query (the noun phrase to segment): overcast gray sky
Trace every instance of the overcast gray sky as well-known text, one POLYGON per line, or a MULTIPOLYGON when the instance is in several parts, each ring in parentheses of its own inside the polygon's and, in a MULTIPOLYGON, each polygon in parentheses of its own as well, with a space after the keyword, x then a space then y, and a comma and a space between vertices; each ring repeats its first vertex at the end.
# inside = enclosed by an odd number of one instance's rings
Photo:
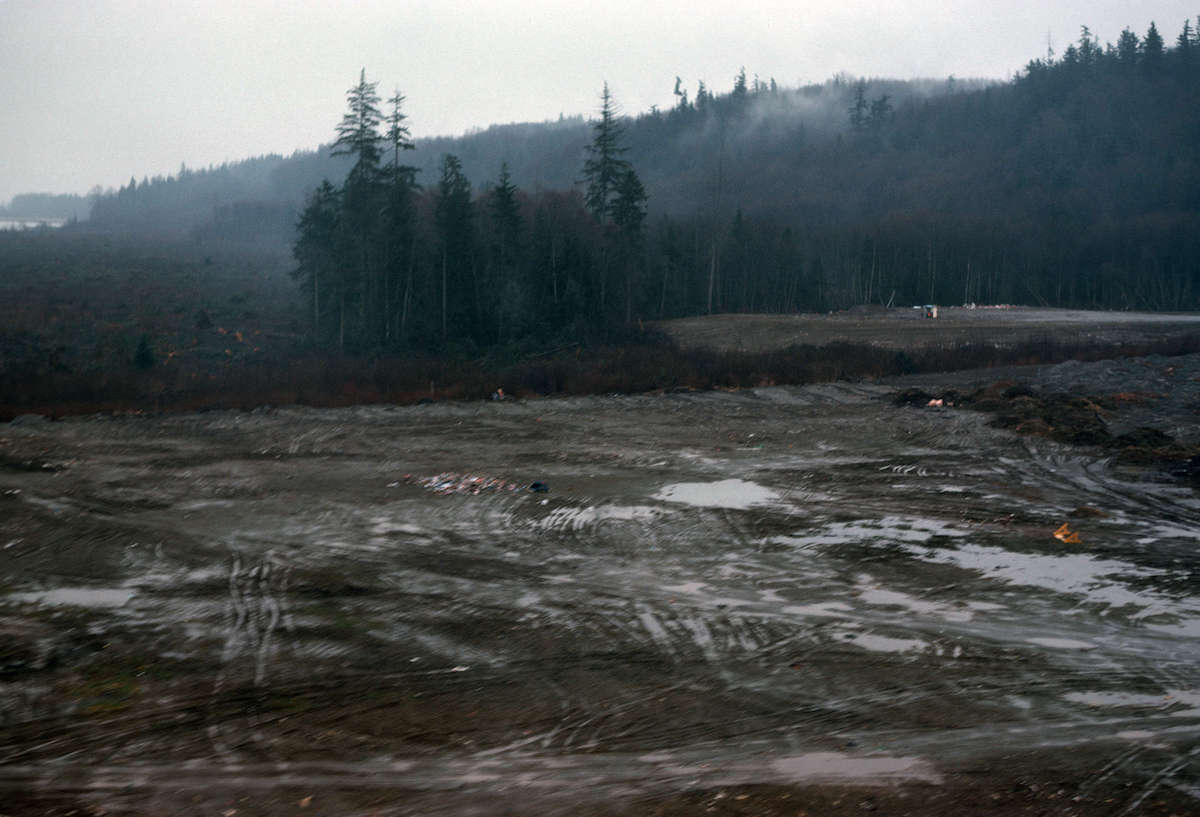
POLYGON ((1200 0, 897 0, 893 2, 781 0, 603 0, 417 0, 320 2, 316 0, 0 0, 0 204, 20 192, 86 192, 92 185, 117 186, 132 176, 154 175, 272 152, 287 153, 329 142, 343 111, 345 93, 364 66, 385 99, 398 87, 408 98, 406 109, 415 135, 458 134, 471 127, 594 112, 604 80, 628 113, 671 105, 674 76, 681 75, 692 93, 699 78, 718 91, 728 90, 739 67, 786 85, 823 80, 837 73, 894 77, 1006 77, 1046 50, 1047 33, 1060 53, 1086 23, 1104 41, 1114 41, 1125 25, 1143 34, 1152 19, 1171 45, 1186 19, 1200 13, 1200 0))

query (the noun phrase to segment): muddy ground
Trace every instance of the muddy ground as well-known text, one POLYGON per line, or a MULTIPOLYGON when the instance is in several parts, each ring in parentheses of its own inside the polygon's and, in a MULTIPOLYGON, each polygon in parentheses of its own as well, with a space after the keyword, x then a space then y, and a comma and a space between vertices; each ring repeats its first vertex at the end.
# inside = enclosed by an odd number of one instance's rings
POLYGON ((908 349, 980 343, 1008 345, 1050 338, 1064 344, 1112 344, 1144 342, 1200 330, 1200 314, 1181 314, 1099 311, 1002 306, 940 307, 938 319, 926 319, 922 310, 909 307, 884 308, 867 306, 830 314, 738 314, 696 317, 663 322, 657 325, 684 348, 704 347, 727 351, 763 352, 795 345, 825 345, 838 342, 908 349))
MULTIPOLYGON (((892 405, 902 388, 968 387, 998 374, 969 372, 892 381, 723 392, 509 402, 15 422, 0 431, 0 815, 164 815, 839 815, 1179 815, 1200 813, 1200 497, 1157 469, 1118 462, 1111 453, 993 428, 985 412, 892 405)), ((1114 429, 1150 424, 1194 441, 1200 404, 1200 356, 1055 366, 1002 373, 1047 388, 1133 394, 1106 418, 1114 429)))

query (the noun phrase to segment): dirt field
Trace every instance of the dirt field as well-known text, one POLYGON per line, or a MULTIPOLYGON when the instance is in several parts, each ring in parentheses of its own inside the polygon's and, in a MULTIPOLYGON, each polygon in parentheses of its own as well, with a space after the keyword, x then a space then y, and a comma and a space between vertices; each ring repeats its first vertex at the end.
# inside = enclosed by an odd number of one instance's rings
MULTIPOLYGON (((683 394, 510 402, 16 422, 0 430, 0 815, 850 815, 1182 815, 1200 812, 1200 501, 1193 490, 1153 470, 1117 464, 1104 452, 993 429, 982 412, 891 405, 900 388, 972 385, 998 373, 970 372, 872 383, 683 394)), ((1200 399, 1200 356, 1055 366, 1002 373, 1055 389, 1141 395, 1110 415, 1112 428, 1148 424, 1194 440, 1200 399)))
POLYGON ((938 319, 925 319, 922 310, 909 307, 888 309, 867 307, 826 315, 724 315, 666 321, 658 325, 684 347, 707 347, 721 350, 764 351, 795 345, 824 345, 835 342, 861 343, 903 349, 931 346, 954 346, 971 342, 1004 344, 1049 337, 1065 342, 1119 343, 1152 340, 1183 332, 1200 330, 1200 315, 1123 312, 1103 312, 1021 307, 940 307, 938 319))

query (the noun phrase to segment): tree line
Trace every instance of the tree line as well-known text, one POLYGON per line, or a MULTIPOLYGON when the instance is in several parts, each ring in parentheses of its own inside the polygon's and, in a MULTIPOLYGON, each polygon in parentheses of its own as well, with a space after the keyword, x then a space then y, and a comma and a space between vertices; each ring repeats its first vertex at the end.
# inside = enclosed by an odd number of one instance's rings
POLYGON ((545 344, 617 336, 640 321, 719 312, 834 310, 858 304, 1004 302, 1099 308, 1192 310, 1200 306, 1200 41, 1190 21, 1170 43, 1153 24, 1141 36, 1128 29, 1106 46, 1088 28, 1062 52, 1033 60, 1007 82, 861 80, 840 75, 821 85, 790 89, 740 73, 725 94, 701 85, 691 95, 676 77, 674 106, 624 117, 603 94, 598 118, 498 127, 456 139, 424 140, 413 149, 400 108, 374 99, 373 124, 360 134, 338 128, 336 149, 286 159, 264 157, 248 164, 135 183, 98 202, 96 213, 154 220, 159 200, 214 199, 218 188, 309 193, 302 204, 283 199, 223 202, 193 234, 204 241, 271 230, 295 245, 311 334, 322 346, 349 351, 476 348, 526 341, 545 344), (599 212, 586 165, 611 145, 603 189, 611 207, 599 212))
POLYGON ((476 196, 457 155, 442 155, 437 182, 426 188, 417 182, 418 169, 403 160, 414 147, 403 110, 404 96, 397 91, 382 110, 376 82, 368 82, 364 70, 347 95, 348 109, 338 127, 332 151, 351 160, 351 168, 340 187, 325 180, 307 200, 300 215, 293 253, 298 263, 295 274, 307 296, 312 337, 321 345, 344 351, 372 351, 414 347, 443 350, 470 349, 527 339, 588 335, 633 319, 639 273, 644 263, 645 190, 635 170, 625 158, 624 129, 607 85, 603 89, 599 118, 581 170, 586 192, 524 194, 513 184, 507 165, 502 165, 497 180, 476 196))
MULTIPOLYGON (((342 349, 483 346, 533 339, 542 341, 612 337, 646 320, 720 312, 826 311, 864 303, 1009 303, 1124 309, 1197 309, 1200 305, 1200 99, 1200 41, 1189 23, 1170 49, 1152 25, 1143 38, 1126 30, 1116 46, 1102 47, 1087 28, 1062 56, 1034 60, 1008 84, 893 107, 888 86, 864 81, 845 84, 843 134, 823 142, 757 149, 744 129, 750 108, 780 92, 776 85, 738 77, 730 94, 715 95, 702 88, 691 101, 681 89, 675 109, 622 119, 605 87, 575 189, 522 191, 503 164, 496 180, 474 191, 456 154, 443 155, 437 182, 423 189, 414 168, 400 163, 412 141, 395 139, 401 111, 393 107, 388 135, 341 126, 336 146, 356 159, 341 189, 323 184, 305 206, 296 251, 309 300, 314 338, 342 349), (694 147, 693 209, 646 216, 647 191, 625 157, 657 129, 696 133, 697 120, 705 125, 694 147), (374 145, 391 145, 387 158, 372 153, 374 145)), ((351 94, 351 111, 374 92, 363 77, 351 94)), ((385 121, 367 106, 354 123, 385 121)))

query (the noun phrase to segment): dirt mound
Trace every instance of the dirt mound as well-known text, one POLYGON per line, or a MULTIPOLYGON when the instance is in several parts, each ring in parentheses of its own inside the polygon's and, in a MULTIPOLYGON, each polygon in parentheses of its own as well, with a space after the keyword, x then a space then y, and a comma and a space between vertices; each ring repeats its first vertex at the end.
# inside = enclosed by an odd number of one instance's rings
POLYGON ((1129 404, 1145 405, 1146 399, 1130 400, 1125 393, 1102 396, 1089 396, 1053 390, 1039 390, 1024 382, 1001 380, 978 388, 967 395, 953 389, 928 391, 912 386, 893 395, 892 402, 898 406, 933 407, 961 407, 993 414, 990 425, 1071 445, 1100 447, 1111 450, 1119 464, 1158 468, 1191 482, 1200 482, 1200 446, 1183 444, 1170 434, 1151 425, 1140 425, 1118 434, 1110 426, 1110 420, 1129 404))

